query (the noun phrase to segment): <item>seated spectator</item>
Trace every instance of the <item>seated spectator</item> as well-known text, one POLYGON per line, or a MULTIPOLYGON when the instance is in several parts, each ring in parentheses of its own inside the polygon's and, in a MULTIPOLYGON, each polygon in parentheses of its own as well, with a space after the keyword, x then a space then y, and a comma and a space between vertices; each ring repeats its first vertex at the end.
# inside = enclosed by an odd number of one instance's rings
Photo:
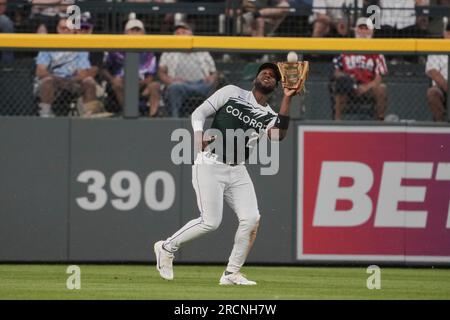
POLYGON ((415 6, 425 6, 429 5, 429 0, 379 0, 379 5, 381 8, 381 29, 377 33, 377 37, 394 38, 406 38, 423 37, 427 35, 427 28, 428 26, 427 17, 416 17, 415 6))
MULTIPOLYGON (((93 51, 89 53, 89 59, 91 67, 88 71, 88 75, 92 77, 98 81, 100 75, 100 71, 103 67, 103 64, 105 53, 100 51, 93 51)), ((94 23, 92 20, 90 12, 85 12, 81 14, 80 25, 80 29, 74 31, 77 34, 81 34, 88 35, 93 34, 94 28, 94 23)))
MULTIPOLYGON (((7 0, 0 0, 0 32, 3 33, 14 33, 14 25, 11 19, 5 14, 7 7, 7 0)), ((11 51, 2 51, 2 56, 0 62, 3 64, 7 65, 12 63, 14 59, 14 53, 11 51)))
MULTIPOLYGON (((148 114, 151 117, 157 116, 160 99, 160 83, 156 81, 157 67, 157 61, 155 55, 151 52, 140 52, 139 77, 140 92, 141 96, 147 99, 146 105, 149 110, 148 114)), ((110 83, 115 93, 117 99, 121 107, 123 107, 124 101, 124 80, 123 82, 124 73, 125 53, 121 52, 113 52, 108 54, 106 60, 104 74, 106 78, 110 83)), ((145 35, 145 27, 141 20, 136 19, 136 15, 132 12, 125 27, 125 35, 145 35)))
MULTIPOLYGON (((427 90, 427 97, 428 105, 433 115, 433 121, 445 121, 445 113, 447 101, 448 77, 448 55, 429 55, 427 59, 426 68, 426 74, 432 81, 432 86, 427 90)), ((450 39, 450 24, 447 24, 443 33, 443 37, 446 39, 450 39)))
POLYGON ((243 3, 244 11, 248 11, 242 15, 242 16, 247 27, 249 27, 251 36, 258 37, 263 37, 267 35, 272 35, 273 33, 283 21, 288 14, 290 5, 287 0, 248 0, 243 3))
POLYGON ((358 8, 354 8, 355 0, 313 0, 313 37, 321 37, 330 36, 347 37, 350 33, 350 26, 354 25, 354 22, 353 18, 355 14, 355 10, 363 8, 363 0, 357 0, 357 4, 358 8))
MULTIPOLYGON (((101 70, 103 69, 105 53, 101 51, 92 51, 88 53, 89 60, 91 67, 86 70, 86 76, 91 77, 95 80, 96 88, 96 96, 99 100, 103 100, 105 96, 105 85, 101 85, 101 83, 106 81, 105 80, 102 75, 101 70)), ((85 12, 81 14, 80 25, 80 29, 76 29, 74 33, 79 34, 88 35, 93 34, 94 28, 94 22, 92 21, 90 12, 85 12)), ((96 113, 96 117, 108 117, 113 116, 113 113, 106 112, 96 113)), ((78 105, 82 106, 81 96, 78 101, 78 105)), ((102 102, 102 109, 104 108, 104 104, 102 102)))
MULTIPOLYGON (((428 18, 429 22, 428 23, 428 30, 429 34, 435 36, 435 35, 440 36, 442 33, 443 19, 448 19, 450 16, 450 10, 448 10, 450 5, 450 0, 430 0, 430 6, 436 7, 440 7, 439 9, 443 11, 441 12, 446 12, 446 15, 443 17, 436 15, 432 14, 434 10, 430 10, 430 14, 428 18)), ((446 22, 444 22, 444 27, 446 24, 446 22)))
POLYGON ((75 4, 75 0, 31 0, 32 6, 31 14, 30 18, 33 23, 33 27, 37 33, 49 33, 49 30, 55 30, 56 26, 59 21, 59 18, 67 16, 67 10, 68 6, 75 4))
MULTIPOLYGON (((387 75, 387 68, 384 56, 379 54, 342 54, 333 59, 335 69, 333 82, 331 87, 334 100, 334 120, 341 120, 345 108, 349 99, 374 99, 376 110, 376 117, 379 121, 384 119, 387 95, 387 90, 386 85, 382 83, 382 76, 387 75)), ((361 17, 357 21, 355 32, 355 37, 369 39, 373 37, 374 27, 372 21, 368 18, 361 17)))
MULTIPOLYGON (((9 2, 13 6, 7 6, 7 10, 6 15, 13 21, 15 32, 27 32, 26 26, 26 22, 30 14, 30 10, 31 8, 29 0, 16 0, 12 1, 10 0, 9 2)), ((4 0, 3 2, 7 3, 8 1, 4 0)), ((0 1, 1 6, 2 1, 0 1)))
MULTIPOLYGON (((185 21, 186 19, 187 14, 178 12, 174 13, 170 12, 165 14, 162 22, 160 28, 161 26, 160 32, 163 33, 170 33, 173 28, 175 20, 185 21)), ((176 0, 126 0, 126 2, 133 3, 172 3, 179 2, 176 0)))
MULTIPOLYGON (((40 97, 39 108, 39 113, 41 117, 50 117, 54 116, 52 107, 57 91, 64 90, 76 95, 83 94, 83 104, 82 108, 83 116, 88 117, 103 111, 101 103, 96 98, 96 84, 94 79, 87 74, 87 70, 91 67, 89 61, 87 52, 73 52, 41 51, 36 58, 37 69, 36 67, 36 76, 35 93, 40 97)), ((71 34, 75 32, 68 28, 66 18, 60 18, 57 28, 57 34, 71 34)))
MULTIPOLYGON (((158 74, 161 81, 165 86, 164 95, 168 105, 170 115, 173 117, 179 117, 184 101, 190 96, 195 95, 208 96, 214 89, 217 83, 217 75, 215 63, 209 52, 165 52, 161 55, 158 74)), ((193 34, 192 28, 187 24, 183 23, 179 23, 175 28, 174 34, 178 36, 189 36, 193 34)))

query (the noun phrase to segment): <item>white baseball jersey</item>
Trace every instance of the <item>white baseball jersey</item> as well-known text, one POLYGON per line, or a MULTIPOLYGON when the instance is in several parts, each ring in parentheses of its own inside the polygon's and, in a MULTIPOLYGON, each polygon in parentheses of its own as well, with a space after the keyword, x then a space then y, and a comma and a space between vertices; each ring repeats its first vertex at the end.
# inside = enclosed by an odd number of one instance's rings
MULTIPOLYGON (((183 244, 218 228, 222 220, 223 205, 224 199, 236 214, 239 220, 239 226, 235 235, 233 248, 228 261, 227 272, 238 272, 244 264, 251 247, 252 233, 256 231, 260 217, 255 190, 245 165, 226 165, 223 161, 219 161, 222 155, 215 154, 210 151, 198 153, 197 159, 192 167, 192 183, 196 194, 200 217, 192 220, 187 223, 164 242, 164 248, 171 252, 176 252, 183 244)), ((257 142, 277 120, 277 114, 268 105, 264 106, 258 104, 252 92, 244 90, 236 86, 228 85, 218 90, 196 109, 192 115, 192 123, 194 131, 203 131, 203 127, 206 117, 215 115, 211 128, 220 131, 224 141, 226 137, 226 129, 246 131, 251 129, 255 134, 251 142, 257 142)), ((247 140, 245 151, 250 148, 247 140)), ((236 150, 228 151, 233 154, 236 150)))

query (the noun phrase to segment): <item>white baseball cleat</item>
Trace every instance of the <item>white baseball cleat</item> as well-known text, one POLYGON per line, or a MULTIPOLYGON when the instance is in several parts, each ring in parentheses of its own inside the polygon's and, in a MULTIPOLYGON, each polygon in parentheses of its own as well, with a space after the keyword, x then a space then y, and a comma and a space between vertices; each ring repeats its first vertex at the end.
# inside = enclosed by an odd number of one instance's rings
POLYGON ((154 244, 154 250, 156 257, 156 269, 158 270, 161 277, 167 280, 173 280, 174 276, 173 275, 173 264, 174 254, 167 251, 163 249, 163 245, 164 241, 159 241, 154 244))
POLYGON ((258 284, 254 281, 248 280, 242 273, 238 272, 233 273, 226 275, 224 271, 220 279, 219 285, 254 285, 258 284))

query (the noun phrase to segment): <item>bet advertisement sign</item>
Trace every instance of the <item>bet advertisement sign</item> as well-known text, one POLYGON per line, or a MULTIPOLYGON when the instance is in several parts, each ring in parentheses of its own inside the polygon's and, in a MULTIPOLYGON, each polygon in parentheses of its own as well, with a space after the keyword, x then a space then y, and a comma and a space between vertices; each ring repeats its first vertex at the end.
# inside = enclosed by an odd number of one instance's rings
POLYGON ((450 128, 423 127, 319 126, 298 126, 297 230, 297 260, 433 262, 450 262, 450 128))

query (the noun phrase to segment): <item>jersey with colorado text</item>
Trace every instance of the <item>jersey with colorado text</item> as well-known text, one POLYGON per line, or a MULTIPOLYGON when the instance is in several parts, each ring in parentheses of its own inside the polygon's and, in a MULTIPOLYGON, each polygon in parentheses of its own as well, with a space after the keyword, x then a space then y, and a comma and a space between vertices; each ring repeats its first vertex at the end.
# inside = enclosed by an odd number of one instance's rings
POLYGON ((274 125, 278 115, 273 111, 269 105, 263 106, 257 102, 252 92, 245 90, 233 85, 228 85, 218 90, 205 101, 214 109, 215 114, 211 129, 219 130, 223 139, 222 144, 222 150, 212 150, 212 152, 218 155, 226 163, 240 163, 248 159, 250 153, 261 137, 265 135, 270 128, 274 125), (227 150, 227 140, 230 147, 231 137, 234 141, 234 148, 231 150, 227 150), (240 148, 243 142, 245 148, 240 148), (245 152, 240 152, 239 150, 245 150, 245 152))

